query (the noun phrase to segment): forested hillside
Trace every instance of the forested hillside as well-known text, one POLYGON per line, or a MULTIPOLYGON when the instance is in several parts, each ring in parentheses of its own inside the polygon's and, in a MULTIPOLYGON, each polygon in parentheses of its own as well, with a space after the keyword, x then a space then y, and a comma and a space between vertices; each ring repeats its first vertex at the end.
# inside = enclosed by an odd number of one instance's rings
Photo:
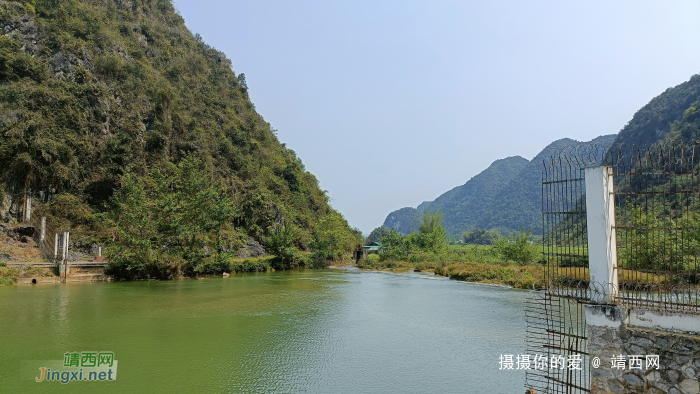
POLYGON ((404 234, 417 230, 422 209, 440 210, 444 215, 443 222, 449 236, 460 236, 462 232, 478 228, 485 229, 496 229, 504 233, 520 230, 532 230, 534 234, 541 234, 541 189, 543 162, 548 159, 555 151, 583 144, 599 144, 606 146, 612 143, 616 135, 606 135, 587 142, 581 142, 567 138, 558 140, 548 145, 531 162, 518 156, 497 160, 485 170, 471 179, 466 183, 443 194, 434 201, 421 203, 417 209, 403 208, 388 215, 384 223, 384 227, 393 228, 404 234), (414 218, 414 222, 409 222, 409 218, 414 218))
POLYGON ((649 146, 664 138, 673 130, 675 139, 681 138, 686 142, 697 137, 697 127, 691 125, 698 120, 697 110, 700 99, 700 74, 696 74, 687 81, 665 91, 656 97, 635 113, 632 118, 619 133, 615 141, 616 144, 622 144, 644 146, 649 146))
MULTIPOLYGON (((169 0, 26 0, 22 1, 0 1, 0 209, 5 221, 11 206, 30 192, 54 226, 73 230, 75 237, 84 236, 104 242, 118 240, 110 199, 130 178, 136 194, 142 189, 148 201, 164 191, 183 193, 193 185, 158 184, 164 177, 198 173, 203 188, 215 192, 217 199, 231 200, 232 210, 219 229, 226 239, 203 238, 200 243, 238 248, 248 235, 264 245, 269 242, 276 228, 288 228, 288 237, 297 248, 310 249, 319 232, 334 228, 333 243, 348 248, 358 240, 343 217, 329 206, 328 198, 292 150, 280 143, 273 128, 254 109, 243 74, 236 75, 227 56, 204 43, 200 36, 191 34, 169 0)), ((154 228, 155 237, 166 229, 154 228)))
POLYGON ((519 156, 515 156, 495 161, 485 170, 475 176, 466 183, 451 190, 441 195, 431 203, 423 203, 418 208, 419 212, 425 209, 440 210, 443 214, 443 223, 448 234, 459 235, 464 231, 473 229, 477 227, 480 219, 489 215, 489 205, 483 203, 493 199, 519 174, 524 167, 528 165, 529 161, 519 156))
POLYGON ((477 227, 488 229, 496 229, 510 231, 521 229, 532 230, 534 234, 542 234, 542 188, 541 184, 542 178, 543 163, 547 160, 558 150, 574 147, 578 145, 597 144, 604 146, 611 144, 616 135, 604 135, 587 142, 582 142, 566 138, 558 140, 550 144, 528 163, 494 199, 490 201, 487 210, 479 219, 477 227))
POLYGON ((387 216, 383 224, 384 227, 396 229, 400 233, 405 235, 413 232, 417 232, 419 228, 420 212, 415 208, 409 207, 405 207, 391 213, 387 216))

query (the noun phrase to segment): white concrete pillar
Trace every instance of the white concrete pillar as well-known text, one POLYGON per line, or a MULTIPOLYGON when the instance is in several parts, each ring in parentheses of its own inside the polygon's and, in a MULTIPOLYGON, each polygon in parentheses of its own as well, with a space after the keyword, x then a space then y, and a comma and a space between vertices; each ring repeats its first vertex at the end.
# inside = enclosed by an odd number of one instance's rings
POLYGON ((32 207, 31 198, 31 193, 27 191, 25 201, 25 217, 24 219, 25 223, 30 223, 31 217, 31 205, 32 207))
POLYGON ((617 256, 616 247, 615 218, 613 174, 612 167, 606 166, 585 168, 587 224, 588 240, 589 278, 593 301, 604 303, 613 303, 617 300, 618 292, 617 256))
POLYGON ((57 259, 58 257, 58 251, 59 237, 58 233, 55 233, 54 253, 54 258, 57 259))
POLYGON ((63 233, 62 244, 62 259, 64 263, 65 263, 67 255, 68 243, 68 233, 66 232, 63 233))
POLYGON ((46 217, 42 217, 41 220, 41 224, 40 237, 39 241, 40 245, 43 245, 45 240, 46 221, 46 217))

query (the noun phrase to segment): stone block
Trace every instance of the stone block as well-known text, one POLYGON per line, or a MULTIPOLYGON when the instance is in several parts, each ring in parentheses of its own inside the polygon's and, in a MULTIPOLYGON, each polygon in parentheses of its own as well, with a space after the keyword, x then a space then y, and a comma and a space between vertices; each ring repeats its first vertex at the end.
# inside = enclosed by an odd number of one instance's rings
POLYGON ((666 374, 667 375, 667 379, 671 382, 674 383, 678 382, 680 378, 680 374, 678 371, 674 370, 668 370, 666 374))
POLYGON ((684 379, 680 384, 680 386, 683 390, 689 394, 700 394, 700 384, 697 379, 684 379))
POLYGON ((623 376, 623 380, 624 379, 628 386, 632 386, 632 388, 644 388, 644 382, 642 378, 633 373, 628 373, 624 375, 623 376))

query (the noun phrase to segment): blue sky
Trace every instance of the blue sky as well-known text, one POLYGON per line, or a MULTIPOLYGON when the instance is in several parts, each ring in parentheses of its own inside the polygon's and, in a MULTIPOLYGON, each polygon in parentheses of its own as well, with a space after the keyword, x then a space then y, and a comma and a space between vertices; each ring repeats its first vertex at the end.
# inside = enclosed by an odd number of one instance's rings
POLYGON ((244 73, 258 112, 277 130, 280 140, 294 150, 332 198, 332 205, 365 234, 381 224, 388 213, 403 206, 413 207, 469 180, 496 159, 518 155, 531 159, 550 142, 565 137, 584 140, 618 132, 644 104, 658 94, 700 72, 700 1, 538 1, 422 1, 200 0, 194 1, 174 0, 189 29, 231 58, 235 73, 244 73))

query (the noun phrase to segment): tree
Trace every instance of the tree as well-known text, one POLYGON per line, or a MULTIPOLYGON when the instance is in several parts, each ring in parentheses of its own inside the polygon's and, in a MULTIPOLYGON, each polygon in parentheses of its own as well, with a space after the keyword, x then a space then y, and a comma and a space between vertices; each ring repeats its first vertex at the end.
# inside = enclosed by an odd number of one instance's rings
POLYGON ((314 251, 311 257, 311 268, 324 268, 328 266, 328 261, 340 259, 343 257, 343 253, 351 249, 356 245, 357 239, 354 233, 345 230, 346 222, 342 215, 335 213, 331 213, 319 221, 313 233, 313 237, 310 245, 314 251))
POLYGON ((274 263, 274 269, 285 269, 295 267, 297 266, 300 260, 300 253, 294 245, 295 237, 293 230, 289 227, 285 227, 275 224, 271 230, 272 235, 266 245, 267 252, 277 257, 274 263))
POLYGON ((143 182, 130 173, 122 178, 123 186, 115 194, 112 200, 112 209, 109 216, 115 224, 116 242, 106 252, 110 262, 105 273, 124 279, 143 278, 149 277, 148 268, 153 266, 157 259, 153 251, 153 242, 157 240, 157 232, 155 224, 150 214, 145 188, 143 182))
POLYGON ((420 234, 428 234, 433 233, 434 230, 442 226, 442 221, 443 217, 442 213, 438 210, 432 212, 428 207, 424 211, 423 223, 420 226, 420 234))
POLYGON ((462 239, 465 244, 486 245, 492 245, 496 240, 500 238, 499 232, 495 230, 485 230, 480 228, 476 228, 475 230, 470 231, 466 231, 462 233, 462 239))
POLYGON ((368 239, 372 242, 376 242, 381 241, 382 238, 386 236, 390 233, 390 229, 384 226, 381 226, 376 228, 369 234, 368 239))
POLYGON ((223 238, 228 232, 226 227, 232 220, 234 211, 233 203, 219 184, 213 183, 203 170, 201 161, 193 154, 187 154, 177 166, 171 165, 164 171, 157 169, 141 179, 130 173, 122 177, 123 187, 117 190, 111 201, 111 211, 105 216, 113 221, 116 234, 115 241, 108 251, 111 263, 109 271, 116 276, 128 279, 139 278, 167 278, 183 273, 194 273, 210 256, 209 250, 214 250, 218 255, 223 238), (182 266, 176 267, 178 261, 184 262, 182 266))
POLYGON ((531 264, 541 255, 538 247, 530 243, 531 232, 521 230, 513 235, 497 239, 494 248, 504 260, 511 260, 521 264, 531 264))
POLYGON ((424 209, 424 215, 423 222, 420 226, 420 247, 433 251, 437 253, 445 246, 447 234, 442 224, 443 214, 437 210, 431 212, 429 208, 424 209))

